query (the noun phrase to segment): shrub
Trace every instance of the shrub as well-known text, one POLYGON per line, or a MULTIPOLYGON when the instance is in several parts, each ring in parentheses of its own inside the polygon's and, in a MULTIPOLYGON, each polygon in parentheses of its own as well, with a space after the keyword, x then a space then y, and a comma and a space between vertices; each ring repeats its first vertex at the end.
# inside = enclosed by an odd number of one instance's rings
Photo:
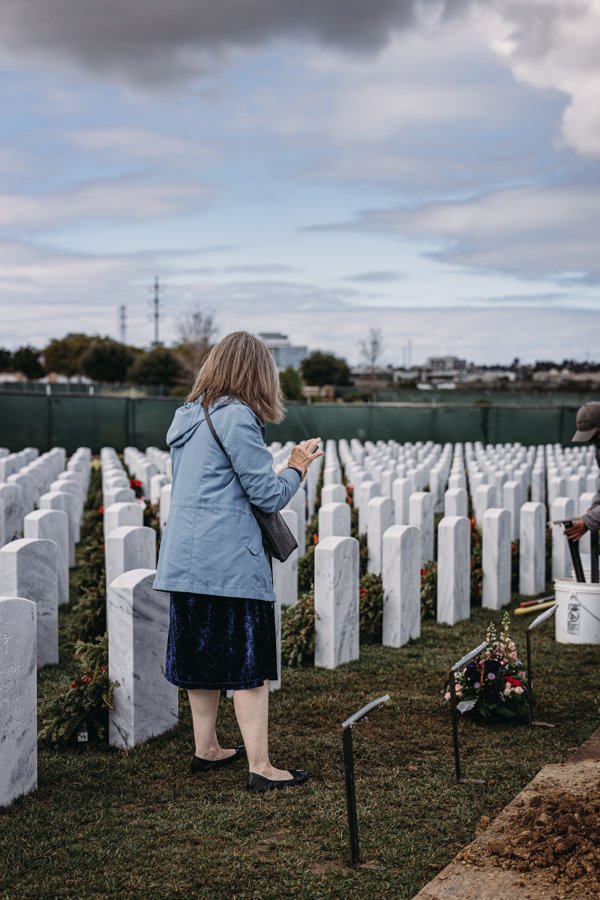
POLYGON ((293 605, 282 610, 281 627, 281 651, 282 665, 290 667, 296 667, 312 665, 314 661, 315 635, 315 621, 314 598, 312 592, 304 592, 299 595, 298 601, 293 605))
POLYGON ((437 563, 434 561, 429 561, 421 570, 421 620, 435 620, 437 611, 437 563))
POLYGON ((41 728, 39 732, 39 740, 44 744, 63 749, 76 743, 78 732, 83 724, 87 726, 88 742, 100 742, 106 740, 109 710, 112 706, 113 691, 116 684, 109 681, 108 670, 108 640, 105 634, 91 642, 77 641, 74 660, 76 671, 66 693, 60 693, 43 704, 40 714, 41 728))
POLYGON ((360 578, 359 599, 360 625, 360 643, 380 644, 382 640, 383 594, 382 578, 374 573, 369 573, 360 578))

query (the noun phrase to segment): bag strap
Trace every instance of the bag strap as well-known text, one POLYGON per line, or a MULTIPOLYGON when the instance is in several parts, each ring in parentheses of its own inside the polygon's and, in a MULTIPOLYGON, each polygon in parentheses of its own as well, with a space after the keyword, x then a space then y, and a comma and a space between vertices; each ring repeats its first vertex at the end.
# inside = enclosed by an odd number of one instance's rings
POLYGON ((214 427, 211 417, 209 413, 207 404, 203 404, 203 409, 205 413, 207 423, 216 442, 229 461, 231 462, 229 455, 226 450, 214 427))

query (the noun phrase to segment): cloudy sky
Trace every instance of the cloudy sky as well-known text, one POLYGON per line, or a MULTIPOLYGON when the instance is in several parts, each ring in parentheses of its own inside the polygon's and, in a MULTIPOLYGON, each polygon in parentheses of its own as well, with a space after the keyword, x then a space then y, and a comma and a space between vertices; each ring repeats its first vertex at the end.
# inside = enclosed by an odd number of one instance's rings
POLYGON ((386 362, 402 362, 409 339, 414 362, 436 353, 451 353, 488 363, 558 357, 599 358, 600 312, 600 0, 169 0, 0 0, 0 345, 38 344, 73 331, 118 335, 118 306, 127 305, 127 339, 142 346, 152 341, 149 299, 155 273, 165 287, 161 338, 171 343, 181 314, 195 306, 214 310, 221 335, 235 329, 284 331, 293 342, 330 350, 359 362, 359 342, 373 326, 384 332, 386 362))

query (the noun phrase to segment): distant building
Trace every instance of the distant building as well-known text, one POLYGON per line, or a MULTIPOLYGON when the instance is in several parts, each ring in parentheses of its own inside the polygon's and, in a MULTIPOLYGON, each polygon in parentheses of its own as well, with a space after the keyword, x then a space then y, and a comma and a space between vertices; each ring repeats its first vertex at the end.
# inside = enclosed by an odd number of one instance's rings
POLYGON ((270 333, 261 333, 257 335, 270 349, 275 359, 277 366, 280 371, 290 368, 299 369, 302 362, 308 355, 308 348, 305 346, 295 346, 291 345, 287 335, 268 332, 270 333))
POLYGON ((466 371, 467 367, 467 361, 453 356, 444 356, 440 357, 431 357, 425 362, 424 369, 434 374, 454 374, 466 371))

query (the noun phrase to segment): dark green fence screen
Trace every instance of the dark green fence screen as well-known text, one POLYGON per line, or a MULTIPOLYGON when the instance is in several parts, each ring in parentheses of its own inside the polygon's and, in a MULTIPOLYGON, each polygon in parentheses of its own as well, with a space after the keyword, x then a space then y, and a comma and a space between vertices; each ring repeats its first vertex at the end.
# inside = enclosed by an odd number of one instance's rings
MULTIPOLYGON (((480 440, 489 443, 521 441, 524 445, 554 442, 568 445, 574 432, 575 415, 580 402, 563 405, 539 404, 486 405, 430 404, 290 404, 284 421, 279 425, 270 425, 267 429, 267 440, 294 441, 318 435, 325 440, 356 437, 362 440, 379 440, 455 442, 480 440)), ((142 448, 152 445, 165 447, 165 434, 181 399, 66 395, 54 396, 2 393, 0 397, 0 445, 15 450, 32 445, 43 451, 53 446, 63 446, 70 453, 79 446, 89 446, 96 453, 103 446, 112 446, 119 450, 129 445, 142 448)))

